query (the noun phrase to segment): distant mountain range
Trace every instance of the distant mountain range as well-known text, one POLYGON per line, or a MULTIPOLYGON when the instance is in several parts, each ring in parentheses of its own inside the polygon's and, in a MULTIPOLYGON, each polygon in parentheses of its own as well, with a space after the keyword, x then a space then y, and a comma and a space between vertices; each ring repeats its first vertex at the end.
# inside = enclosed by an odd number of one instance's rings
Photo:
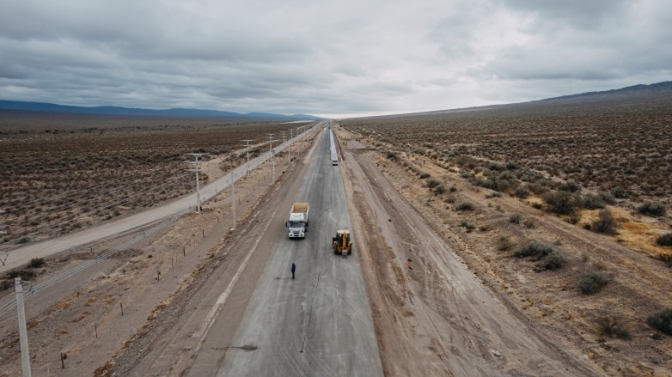
POLYGON ((645 84, 640 84, 623 88, 603 91, 595 91, 557 97, 540 100, 538 101, 550 101, 583 97, 589 97, 610 95, 629 94, 648 92, 652 93, 659 92, 668 92, 672 91, 672 81, 667 81, 663 82, 655 83, 647 85, 645 84))
POLYGON ((103 115, 138 116, 183 117, 217 118, 234 119, 248 119, 281 120, 291 121, 298 120, 318 120, 322 118, 304 114, 297 114, 289 115, 260 112, 244 113, 246 114, 231 112, 199 109, 177 108, 173 108, 161 110, 107 106, 88 107, 60 105, 50 103, 34 102, 12 101, 0 100, 0 110, 36 112, 63 113, 80 114, 103 115))

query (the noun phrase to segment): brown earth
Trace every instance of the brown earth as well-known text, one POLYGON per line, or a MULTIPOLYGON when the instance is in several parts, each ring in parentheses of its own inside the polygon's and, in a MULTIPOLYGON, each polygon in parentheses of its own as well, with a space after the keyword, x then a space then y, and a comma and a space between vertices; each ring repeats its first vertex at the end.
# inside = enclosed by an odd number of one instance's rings
POLYGON ((235 166, 240 166, 246 160, 242 140, 252 140, 250 154, 251 159, 269 148, 265 142, 268 133, 275 133, 276 139, 282 139, 281 132, 287 133, 298 125, 266 122, 229 122, 210 119, 92 116, 69 114, 50 114, 1 112, 0 117, 0 232, 0 251, 10 248, 55 237, 136 213, 194 191, 194 173, 187 170, 194 167, 186 161, 194 159, 185 154, 193 152, 206 153, 204 171, 200 178, 203 183, 214 180, 235 166))
MULTIPOLYGON (((398 163, 388 159, 383 148, 373 148, 380 141, 336 127, 344 160, 342 165, 362 271, 366 282, 385 375, 467 375, 668 376, 671 369, 672 341, 667 336, 658 337, 643 321, 653 310, 672 305, 666 288, 670 286, 669 268, 635 247, 641 218, 615 207, 616 216, 622 219, 618 236, 599 235, 531 207, 528 202, 475 186, 427 155, 402 155, 398 163), (534 260, 514 258, 511 252, 529 240, 540 240, 556 248, 566 262, 560 270, 539 271, 534 260), (583 296, 577 287, 580 274, 591 267, 613 277, 610 283, 595 295, 583 296), (629 341, 603 335, 595 321, 602 316, 617 316, 633 337, 629 341), (407 164, 421 168, 449 189, 444 195, 432 192, 407 164), (509 238, 512 245, 505 251, 498 250, 501 235, 509 238), (475 206, 473 211, 456 211, 466 201, 475 206), (511 214, 523 216, 519 225, 509 221, 511 214)), ((248 217, 239 223, 240 233, 228 233, 230 200, 225 192, 207 204, 203 214, 185 216, 168 229, 143 241, 114 259, 108 259, 27 302, 34 375, 108 375, 115 371, 127 376, 129 370, 161 370, 164 376, 176 365, 166 360, 179 356, 182 364, 193 349, 172 349, 164 343, 153 343, 164 333, 169 333, 175 321, 194 321, 205 310, 191 300, 208 294, 203 285, 215 274, 230 278, 242 258, 236 247, 251 221, 260 221, 254 207, 280 193, 267 196, 268 164, 235 187, 241 201, 238 211, 248 217), (60 352, 66 353, 65 369, 61 369, 60 352), (139 356, 148 359, 138 365, 139 356)), ((20 369, 15 315, 0 317, 0 376, 17 375, 20 369)), ((58 255, 39 271, 38 281, 73 267, 91 255, 83 250, 68 256, 58 255)), ((256 283, 251 276, 245 291, 234 300, 243 310, 256 283)), ((123 238, 95 247, 96 254, 123 242, 123 238)), ((298 172, 289 168, 280 181, 290 183, 298 172)), ((581 221, 590 221, 595 213, 585 212, 581 221)), ((275 190, 281 190, 289 184, 279 184, 275 190)), ((12 296, 6 292, 1 304, 12 296)), ((263 271, 263 257, 257 267, 263 271)))
MULTIPOLYGON (((533 208, 525 201, 478 187, 430 157, 404 154, 395 162, 387 158, 387 149, 374 138, 337 128, 351 185, 352 205, 358 212, 360 252, 378 334, 383 363, 388 375, 443 375, 448 369, 456 375, 494 374, 517 375, 546 375, 669 376, 672 369, 672 340, 647 326, 644 319, 654 311, 672 304, 668 289, 672 280, 670 269, 638 248, 629 246, 634 241, 629 230, 639 217, 617 208, 612 210, 624 225, 617 236, 600 235, 570 224, 560 218, 533 208), (513 257, 513 251, 530 240, 538 240, 557 249, 564 259, 563 268, 542 272, 534 261, 513 257), (598 270, 612 278, 606 287, 594 295, 582 295, 578 285, 581 274, 590 269, 598 270), (630 341, 605 335, 596 321, 601 317, 617 318, 631 336, 630 341), (457 285, 464 277, 457 273, 461 262, 486 289, 480 297, 477 283, 466 287, 457 285), (440 195, 428 188, 425 180, 418 178, 416 171, 424 171, 450 189, 440 195), (521 346, 517 331, 535 341, 545 358, 525 359, 538 350, 521 346), (497 250, 503 235, 511 244, 505 251, 497 250), (457 207, 466 202, 473 204, 473 211, 458 211, 457 207), (507 313, 498 318, 495 308, 501 302, 507 313), (513 213, 523 217, 519 225, 508 220, 513 213), (552 371, 554 361, 568 369, 552 371), (504 321, 508 316, 518 319, 517 324, 504 321), (475 365, 479 366, 478 372, 466 369, 475 365), (424 231, 423 222, 431 231, 424 231)), ((595 214, 583 213, 587 220, 595 214)))

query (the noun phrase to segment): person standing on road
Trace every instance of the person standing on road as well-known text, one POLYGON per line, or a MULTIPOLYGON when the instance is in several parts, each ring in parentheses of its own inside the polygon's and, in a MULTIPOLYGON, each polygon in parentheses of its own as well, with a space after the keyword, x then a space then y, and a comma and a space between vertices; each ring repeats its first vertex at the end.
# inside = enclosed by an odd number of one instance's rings
POLYGON ((295 279, 295 275, 296 267, 295 263, 292 263, 291 270, 292 275, 292 279, 295 279))

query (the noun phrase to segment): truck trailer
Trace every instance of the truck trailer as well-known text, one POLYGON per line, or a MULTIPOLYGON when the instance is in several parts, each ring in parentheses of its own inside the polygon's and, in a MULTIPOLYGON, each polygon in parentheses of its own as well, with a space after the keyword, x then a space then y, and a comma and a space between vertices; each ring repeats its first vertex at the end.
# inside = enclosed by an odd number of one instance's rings
POLYGON ((332 166, 334 166, 338 165, 338 155, 337 151, 334 137, 333 132, 330 128, 329 132, 330 138, 330 150, 332 166))

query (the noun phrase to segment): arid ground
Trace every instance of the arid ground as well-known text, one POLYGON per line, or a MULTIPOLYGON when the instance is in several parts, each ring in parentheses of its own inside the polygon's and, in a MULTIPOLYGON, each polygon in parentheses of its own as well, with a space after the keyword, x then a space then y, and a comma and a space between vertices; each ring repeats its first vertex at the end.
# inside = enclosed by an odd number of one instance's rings
MULTIPOLYGON (((672 248, 658 241, 671 231, 670 194, 672 107, 666 92, 623 98, 568 99, 555 103, 543 102, 480 110, 338 121, 335 131, 338 138, 344 182, 360 260, 385 375, 440 376, 488 375, 669 376, 672 369, 672 337, 652 325, 662 309, 672 307, 670 257, 672 248)), ((26 301, 34 375, 179 375, 181 366, 166 353, 174 333, 207 312, 199 303, 208 301, 207 286, 230 278, 242 263, 245 241, 263 237, 263 230, 251 225, 266 221, 273 206, 295 185, 310 156, 310 149, 297 145, 291 153, 304 153, 304 158, 290 162, 286 155, 278 158, 279 182, 271 187, 268 163, 236 188, 242 215, 238 232, 230 232, 230 195, 225 192, 207 204, 202 215, 188 215, 75 276, 26 301), (150 364, 142 355, 162 355, 150 364)), ((72 268, 138 235, 132 233, 97 246, 94 254, 85 249, 48 259, 44 265, 29 268, 38 282, 72 268)), ((20 369, 16 316, 0 317, 0 376, 16 375, 20 369)), ((233 292, 232 321, 241 317, 269 256, 263 253, 250 264, 250 272, 233 292)), ((161 130, 153 126, 146 130, 113 129, 119 137, 149 146, 161 130)), ((0 135, 5 140, 38 139, 45 146, 44 130, 0 135)), ((240 156, 217 165, 221 175, 238 162, 240 156)), ((213 126, 193 126, 209 136, 213 126)), ((0 305, 11 299, 10 290, 5 290, 0 305)), ((87 138, 81 128, 68 136, 87 138)), ((183 160, 175 161, 175 171, 185 168, 183 160)), ((186 136, 172 128, 176 141, 186 136)), ((238 142, 219 155, 228 156, 238 142)), ((187 354, 193 350, 179 349, 176 354, 187 354)), ((228 345, 246 352, 242 345, 228 345)), ((169 145, 162 152, 173 153, 169 145)))
POLYGON ((1 248, 6 248, 51 238, 145 209, 195 190, 195 180, 187 153, 207 153, 201 176, 202 184, 221 176, 232 167, 244 163, 247 155, 243 152, 243 140, 251 140, 250 158, 267 149, 267 134, 274 133, 275 140, 281 139, 283 131, 288 137, 297 124, 282 124, 267 122, 218 121, 209 119, 131 117, 55 114, 28 114, 20 112, 1 112, 0 120, 0 230, 6 231, 7 235, 0 235, 1 248))

